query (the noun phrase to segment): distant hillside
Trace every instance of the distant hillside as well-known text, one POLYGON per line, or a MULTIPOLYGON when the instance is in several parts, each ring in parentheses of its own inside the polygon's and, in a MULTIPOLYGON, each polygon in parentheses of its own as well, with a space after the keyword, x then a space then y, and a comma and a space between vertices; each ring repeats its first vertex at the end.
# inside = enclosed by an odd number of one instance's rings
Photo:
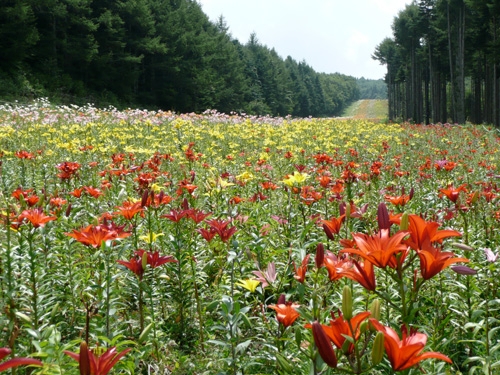
POLYGON ((383 79, 375 80, 362 78, 356 79, 357 83, 359 92, 359 99, 387 99, 387 86, 383 79))

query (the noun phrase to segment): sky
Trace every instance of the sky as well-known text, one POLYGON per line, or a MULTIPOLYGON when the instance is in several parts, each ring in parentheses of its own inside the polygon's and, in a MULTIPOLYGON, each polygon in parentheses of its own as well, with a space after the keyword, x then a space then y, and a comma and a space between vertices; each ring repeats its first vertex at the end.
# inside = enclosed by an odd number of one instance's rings
POLYGON ((205 14, 213 21, 223 16, 233 38, 238 39, 243 45, 247 42, 251 34, 255 33, 259 42, 271 49, 273 48, 284 60, 288 55, 298 62, 305 61, 317 72, 332 73, 339 73, 359 78, 380 79, 386 74, 386 67, 371 58, 376 46, 382 42, 385 37, 392 37, 391 26, 395 17, 412 0, 198 0, 205 14))

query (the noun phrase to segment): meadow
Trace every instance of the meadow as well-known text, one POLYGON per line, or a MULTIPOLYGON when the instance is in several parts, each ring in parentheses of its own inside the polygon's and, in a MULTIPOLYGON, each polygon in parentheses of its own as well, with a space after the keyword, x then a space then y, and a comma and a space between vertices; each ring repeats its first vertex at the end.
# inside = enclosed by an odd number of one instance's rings
POLYGON ((9 369, 15 374, 405 374, 494 374, 500 371, 499 271, 500 215, 499 196, 500 132, 488 126, 442 124, 428 125, 379 123, 364 119, 279 118, 217 113, 183 114, 162 111, 99 109, 92 106, 53 106, 43 100, 27 106, 9 105, 0 106, 0 163, 1 213, 0 246, 0 371, 9 369))

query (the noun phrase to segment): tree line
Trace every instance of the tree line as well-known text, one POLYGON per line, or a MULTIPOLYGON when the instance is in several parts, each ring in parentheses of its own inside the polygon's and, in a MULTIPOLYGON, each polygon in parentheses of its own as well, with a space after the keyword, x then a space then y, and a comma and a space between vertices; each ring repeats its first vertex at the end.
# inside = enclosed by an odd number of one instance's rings
POLYGON ((384 39, 376 48, 373 58, 388 66, 385 81, 388 85, 389 119, 411 120, 418 123, 455 122, 489 123, 500 127, 499 109, 500 105, 499 85, 500 39, 500 0, 415 0, 395 17, 392 27, 394 37, 384 39))
POLYGON ((336 73, 332 74, 318 73, 304 61, 298 62, 291 57, 281 58, 275 50, 261 44, 254 33, 245 45, 232 37, 223 18, 214 23, 204 14, 200 5, 195 0, 3 0, 0 9, 0 98, 49 96, 64 102, 90 101, 96 104, 103 103, 118 106, 139 106, 174 110, 180 112, 200 112, 210 108, 224 112, 245 112, 251 114, 290 115, 303 117, 339 115, 346 106, 360 96, 356 78, 336 73))

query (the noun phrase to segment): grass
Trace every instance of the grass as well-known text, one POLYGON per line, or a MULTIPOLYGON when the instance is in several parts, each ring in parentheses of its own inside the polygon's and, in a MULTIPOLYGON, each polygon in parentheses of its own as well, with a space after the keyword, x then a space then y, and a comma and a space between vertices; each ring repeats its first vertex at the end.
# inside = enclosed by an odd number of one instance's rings
POLYGON ((386 119, 388 115, 388 104, 387 100, 371 100, 366 99, 362 100, 359 100, 351 104, 345 111, 341 117, 348 117, 356 119, 365 119, 376 120, 380 121, 386 119))

